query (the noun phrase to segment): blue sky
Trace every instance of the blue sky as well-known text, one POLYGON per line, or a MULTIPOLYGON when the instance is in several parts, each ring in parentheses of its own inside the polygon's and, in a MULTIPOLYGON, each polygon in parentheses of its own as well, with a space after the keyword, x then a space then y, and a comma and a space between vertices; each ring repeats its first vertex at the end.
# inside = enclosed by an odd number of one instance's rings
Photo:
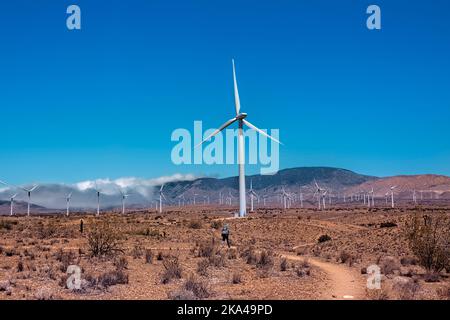
MULTIPOLYGON (((300 166, 334 166, 379 176, 401 174, 434 173, 450 175, 450 26, 448 19, 449 1, 305 1, 189 1, 157 0, 148 1, 18 0, 0 3, 0 108, 1 114, 0 179, 13 183, 38 182, 75 182, 95 178, 155 177, 177 173, 224 176, 235 175, 238 168, 233 165, 211 166, 173 165, 169 155, 174 144, 170 139, 172 131, 177 128, 193 129, 193 120, 204 120, 204 127, 216 127, 234 115, 234 103, 232 92, 231 59, 236 59, 242 111, 249 113, 249 121, 262 128, 280 128, 280 138, 284 143, 280 150, 280 168, 300 166), (366 7, 377 3, 382 9, 382 31, 369 31, 366 27, 366 7), (82 13, 82 31, 69 31, 66 27, 66 7, 71 4, 80 5, 82 13)), ((247 166, 247 174, 259 172, 259 166, 247 166)))

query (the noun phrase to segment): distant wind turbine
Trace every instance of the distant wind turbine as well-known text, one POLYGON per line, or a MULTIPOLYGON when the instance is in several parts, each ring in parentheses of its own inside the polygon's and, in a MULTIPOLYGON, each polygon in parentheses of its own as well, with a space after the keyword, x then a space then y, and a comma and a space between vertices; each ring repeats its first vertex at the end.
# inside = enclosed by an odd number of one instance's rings
POLYGON ((13 215, 14 199, 16 198, 18 194, 17 193, 13 195, 10 198, 10 216, 14 216, 13 215))
POLYGON ((395 207, 394 198, 394 189, 398 186, 392 186, 390 187, 391 195, 391 207, 393 208, 395 207))
POLYGON ((72 192, 70 193, 65 197, 66 201, 66 216, 69 216, 70 205, 70 201, 72 196, 72 192))
POLYGON ((244 119, 247 117, 247 113, 241 113, 240 108, 240 100, 238 91, 238 87, 236 77, 235 65, 234 60, 232 60, 233 70, 234 93, 235 101, 235 106, 236 116, 226 122, 200 143, 196 147, 200 146, 200 145, 209 140, 223 130, 228 127, 233 123, 238 122, 238 154, 239 176, 239 217, 246 217, 246 207, 245 174, 245 150, 243 128, 244 124, 250 128, 255 130, 264 136, 271 139, 277 143, 281 144, 281 142, 255 126, 246 120, 244 119))
POLYGON ((103 194, 100 190, 97 185, 97 183, 95 183, 95 188, 94 190, 96 191, 97 199, 97 214, 95 215, 99 216, 100 214, 100 195, 103 194))
POLYGON ((256 193, 253 189, 252 185, 252 181, 251 179, 249 192, 250 196, 250 200, 251 204, 250 212, 253 212, 254 210, 254 198, 257 197, 258 197, 256 193))
POLYGON ((163 192, 164 185, 165 184, 161 185, 159 192, 159 213, 162 213, 162 199, 166 200, 166 198, 163 192))
POLYGON ((131 194, 125 193, 123 190, 119 189, 119 190, 121 197, 122 210, 122 214, 125 214, 126 209, 125 204, 126 206, 126 199, 131 196, 131 194))
POLYGON ((30 209, 31 197, 31 193, 38 188, 38 186, 37 184, 33 186, 33 187, 29 189, 21 187, 21 189, 25 191, 27 194, 27 216, 30 216, 30 209))

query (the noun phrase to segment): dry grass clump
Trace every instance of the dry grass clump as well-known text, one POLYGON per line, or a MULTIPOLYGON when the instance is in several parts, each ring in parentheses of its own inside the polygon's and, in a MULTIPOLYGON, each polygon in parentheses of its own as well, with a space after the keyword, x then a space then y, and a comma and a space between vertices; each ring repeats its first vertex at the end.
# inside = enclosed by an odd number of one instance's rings
POLYGON ((188 227, 192 229, 201 229, 203 226, 202 222, 198 220, 194 220, 189 222, 188 227))
POLYGON ((351 254, 344 250, 340 252, 338 259, 340 262, 344 264, 347 263, 350 265, 348 266, 353 266, 352 265, 354 261, 354 257, 351 254))
POLYGON ((143 256, 144 252, 144 249, 139 245, 135 245, 131 251, 131 256, 135 259, 139 259, 143 256))
POLYGON ((122 256, 116 258, 113 263, 117 270, 122 270, 127 269, 128 265, 128 261, 126 257, 122 256))
POLYGON ((108 222, 98 222, 93 224, 89 231, 87 235, 88 245, 89 251, 92 256, 110 256, 124 251, 121 247, 121 237, 117 230, 111 226, 108 222))
POLYGON ((232 281, 230 281, 234 284, 240 284, 242 281, 242 274, 238 272, 234 272, 232 276, 232 281))
POLYGON ((76 254, 72 251, 64 251, 61 247, 54 255, 56 261, 61 262, 60 269, 60 271, 65 272, 67 271, 68 266, 74 264, 75 258, 76 258, 76 254))
POLYGON ((398 296, 401 300, 413 300, 416 294, 420 288, 420 286, 417 280, 409 279, 411 278, 400 277, 396 277, 395 279, 394 277, 394 282, 392 288, 397 292, 398 296))
POLYGON ((223 224, 222 221, 217 220, 213 220, 215 221, 212 221, 211 226, 211 228, 218 230, 221 229, 223 224))
POLYGON ((202 276, 206 276, 208 275, 207 270, 210 264, 209 260, 207 259, 201 259, 197 264, 197 273, 201 275, 202 276))
POLYGON ((126 274, 123 270, 114 270, 102 274, 97 278, 96 285, 101 288, 105 289, 111 286, 119 284, 128 284, 129 280, 127 272, 126 274))
POLYGON ((288 262, 286 258, 282 258, 280 264, 280 271, 284 272, 285 271, 287 270, 288 266, 288 262))
POLYGON ((218 249, 218 246, 214 238, 213 237, 210 241, 206 241, 198 243, 197 254, 198 257, 204 257, 208 258, 215 255, 218 249))
POLYGON ((149 264, 152 264, 153 263, 153 259, 154 255, 152 250, 150 249, 146 249, 145 252, 145 262, 149 264))
POLYGON ((178 257, 174 256, 167 256, 163 261, 164 271, 161 277, 162 279, 162 283, 165 284, 169 283, 172 279, 180 279, 182 276, 182 268, 179 262, 179 261, 178 257))
POLYGON ((194 296, 200 299, 204 299, 210 297, 211 293, 210 295, 209 289, 206 283, 203 281, 197 278, 192 274, 191 274, 186 281, 184 285, 184 289, 190 291, 194 294, 194 296))
POLYGON ((259 257, 256 264, 257 267, 263 269, 268 269, 272 267, 273 267, 274 261, 273 256, 273 252, 271 251, 265 250, 261 250, 259 257))
POLYGON ((240 252, 240 257, 248 264, 254 265, 255 264, 258 262, 258 257, 255 249, 253 246, 249 246, 242 250, 241 254, 240 252))
POLYGON ((308 260, 309 259, 303 259, 296 267, 295 271, 297 275, 297 276, 302 277, 309 276, 311 272, 311 266, 308 260))

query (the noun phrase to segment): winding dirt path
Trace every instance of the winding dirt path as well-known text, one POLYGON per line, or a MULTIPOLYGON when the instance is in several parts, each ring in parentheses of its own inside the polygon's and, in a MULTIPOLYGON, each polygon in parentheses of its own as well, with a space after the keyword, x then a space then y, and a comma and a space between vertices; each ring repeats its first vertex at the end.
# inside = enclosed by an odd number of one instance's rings
MULTIPOLYGON (((312 257, 307 257, 310 264, 319 268, 326 272, 330 280, 330 290, 321 294, 321 299, 333 299, 344 300, 349 299, 362 300, 366 298, 365 289, 365 281, 364 277, 354 270, 344 265, 340 265, 323 261, 312 257)), ((305 257, 301 257, 294 255, 282 254, 282 256, 290 260, 303 261, 305 257)))

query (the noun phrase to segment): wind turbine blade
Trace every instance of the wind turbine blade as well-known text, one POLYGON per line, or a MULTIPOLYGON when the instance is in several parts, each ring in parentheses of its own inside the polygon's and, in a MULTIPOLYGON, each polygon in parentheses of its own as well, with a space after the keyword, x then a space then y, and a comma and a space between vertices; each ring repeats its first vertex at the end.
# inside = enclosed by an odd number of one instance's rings
POLYGON ((237 82, 236 75, 234 59, 232 60, 233 70, 233 76, 234 88, 235 104, 236 114, 237 116, 240 112, 240 100, 239 95, 237 82))
POLYGON ((255 130, 261 134, 282 145, 282 143, 278 140, 267 134, 267 133, 260 129, 255 126, 246 120, 244 118, 242 121, 249 127, 255 130))
POLYGON ((31 192, 35 190, 39 185, 34 185, 29 191, 31 192))
POLYGON ((162 192, 161 195, 165 201, 166 200, 167 200, 164 194, 162 192))
POLYGON ((8 184, 0 180, 0 184, 2 184, 8 186, 10 186, 8 184))
POLYGON ((224 123, 222 126, 217 129, 211 134, 201 142, 195 146, 195 148, 199 147, 201 145, 205 142, 209 140, 211 138, 216 135, 221 131, 232 124, 238 120, 237 118, 233 118, 224 123))
POLYGON ((163 190, 164 186, 164 184, 162 184, 160 188, 160 192, 163 190))
POLYGON ((16 198, 18 194, 17 193, 12 196, 11 195, 11 199, 12 199, 16 198))

